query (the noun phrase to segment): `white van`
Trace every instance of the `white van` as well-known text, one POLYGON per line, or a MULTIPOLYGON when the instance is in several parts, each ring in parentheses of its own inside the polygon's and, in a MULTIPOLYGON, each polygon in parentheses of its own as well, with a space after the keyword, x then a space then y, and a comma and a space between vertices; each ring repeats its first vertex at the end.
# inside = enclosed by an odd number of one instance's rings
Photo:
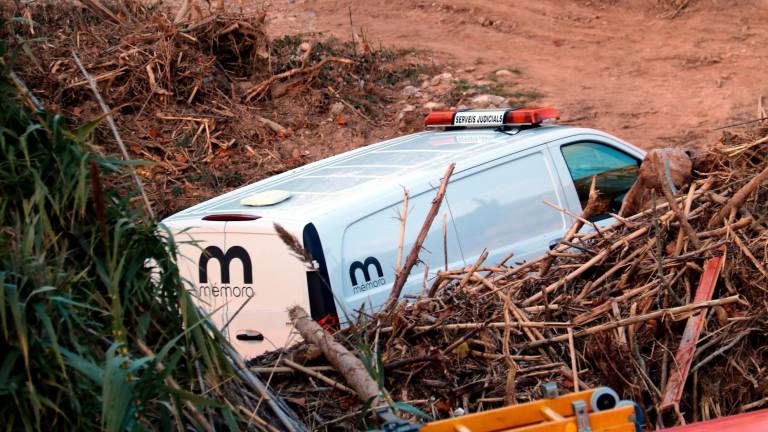
POLYGON ((328 158, 237 189, 164 219, 179 245, 179 266, 200 304, 243 356, 250 357, 295 341, 286 311, 292 304, 302 305, 318 322, 346 324, 344 313, 383 306, 394 281, 404 187, 410 194, 404 255, 410 250, 449 163, 457 163, 444 201, 419 254, 423 263, 412 270, 402 294, 417 294, 422 290, 425 267, 429 278, 446 267, 457 268, 473 264, 485 248, 489 253, 486 263, 496 263, 513 252, 516 264, 542 254, 562 237, 572 222, 570 217, 544 204, 545 200, 579 214, 586 200, 591 177, 597 174, 597 185, 613 211, 618 211, 624 194, 635 180, 643 151, 603 132, 584 128, 544 125, 559 117, 553 108, 451 111, 430 113, 426 124, 436 130, 400 137, 328 158), (280 224, 299 239, 315 261, 316 272, 292 254, 276 234, 273 223, 280 224), (270 205, 258 206, 258 201, 271 195, 270 205), (447 231, 447 251, 443 239, 444 227, 447 231), (257 206, 242 204, 251 201, 257 206))

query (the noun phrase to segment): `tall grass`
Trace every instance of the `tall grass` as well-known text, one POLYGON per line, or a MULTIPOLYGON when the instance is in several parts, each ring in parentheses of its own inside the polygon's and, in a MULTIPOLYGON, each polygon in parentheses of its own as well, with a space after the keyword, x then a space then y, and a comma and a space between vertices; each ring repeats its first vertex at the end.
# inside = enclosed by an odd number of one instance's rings
POLYGON ((0 41, 0 239, 0 419, 4 430, 169 430, 260 427, 248 414, 258 401, 242 396, 232 389, 238 380, 223 349, 226 343, 205 317, 200 317, 183 285, 174 260, 172 240, 168 245, 154 223, 143 221, 125 172, 125 163, 94 153, 86 142, 95 122, 71 131, 61 115, 32 109, 9 75, 13 58, 0 41))

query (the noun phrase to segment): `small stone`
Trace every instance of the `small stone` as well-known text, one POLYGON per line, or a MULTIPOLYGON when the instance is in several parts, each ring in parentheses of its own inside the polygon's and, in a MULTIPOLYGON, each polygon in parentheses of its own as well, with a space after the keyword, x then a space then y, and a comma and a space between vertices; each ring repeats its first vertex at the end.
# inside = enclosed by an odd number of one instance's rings
POLYGON ((441 83, 449 83, 453 81, 453 76, 450 72, 445 72, 432 78, 431 83, 431 85, 437 85, 441 83))
POLYGON ((304 52, 308 51, 310 48, 311 47, 309 43, 308 42, 304 42, 299 45, 299 49, 304 52))
POLYGON ((414 86, 410 85, 408 85, 401 90, 401 94, 406 97, 410 97, 415 95, 419 93, 419 89, 414 86))
POLYGON ((343 111, 345 107, 343 103, 339 102, 335 102, 331 107, 330 111, 333 116, 335 116, 339 114, 343 111))
POLYGON ((514 76, 514 73, 507 69, 500 69, 502 70, 498 70, 495 72, 495 76, 501 78, 510 78, 514 76))
POLYGON ((473 106, 478 108, 493 107, 497 107, 506 103, 506 99, 500 96, 489 94, 484 94, 473 97, 471 100, 473 106))
POLYGON ((424 104, 424 108, 430 110, 442 109, 446 105, 440 102, 431 101, 424 104))

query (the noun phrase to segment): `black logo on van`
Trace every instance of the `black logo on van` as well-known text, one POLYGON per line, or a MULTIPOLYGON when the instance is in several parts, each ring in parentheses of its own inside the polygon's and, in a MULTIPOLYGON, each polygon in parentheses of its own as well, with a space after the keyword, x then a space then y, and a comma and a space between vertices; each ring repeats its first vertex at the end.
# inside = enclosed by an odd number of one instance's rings
POLYGON ((253 286, 247 286, 253 284, 253 272, 252 263, 249 255, 243 247, 239 246, 234 246, 228 249, 226 253, 216 246, 208 246, 201 255, 199 261, 199 295, 209 297, 241 297, 243 296, 252 297, 254 294, 253 286), (243 269, 243 282, 244 286, 230 286, 230 264, 233 259, 240 259, 243 269), (210 259, 214 259, 219 262, 221 271, 221 286, 212 285, 208 285, 208 263, 210 259))
POLYGON ((355 294, 369 290, 369 289, 381 286, 385 284, 386 280, 383 276, 383 271, 380 262, 374 257, 368 257, 363 262, 357 261, 354 262, 350 265, 349 272, 351 283, 355 294), (376 271, 377 279, 371 280, 370 268, 372 265, 376 271), (359 283, 357 278, 358 270, 363 272, 362 273, 364 280, 363 282, 359 283))

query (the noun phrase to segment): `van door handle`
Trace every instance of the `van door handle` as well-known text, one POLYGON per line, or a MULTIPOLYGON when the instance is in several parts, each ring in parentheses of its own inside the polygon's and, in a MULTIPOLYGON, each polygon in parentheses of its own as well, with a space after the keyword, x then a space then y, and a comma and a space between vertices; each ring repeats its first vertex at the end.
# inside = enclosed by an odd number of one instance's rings
POLYGON ((246 330, 236 335, 236 339, 242 341, 264 341, 264 336, 260 332, 251 330, 246 330))
POLYGON ((549 250, 552 250, 556 248, 560 243, 563 239, 563 237, 560 237, 549 241, 549 250))

